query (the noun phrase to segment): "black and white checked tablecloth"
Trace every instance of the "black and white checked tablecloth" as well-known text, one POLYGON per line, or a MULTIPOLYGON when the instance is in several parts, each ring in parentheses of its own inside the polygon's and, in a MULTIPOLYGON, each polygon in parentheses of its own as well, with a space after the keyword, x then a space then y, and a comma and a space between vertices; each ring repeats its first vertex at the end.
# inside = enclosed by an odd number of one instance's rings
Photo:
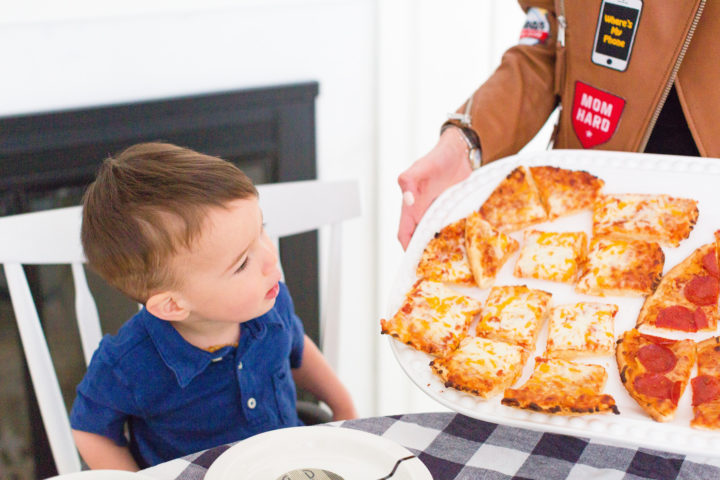
MULTIPOLYGON (((708 459, 633 447, 612 445, 599 441, 494 424, 451 412, 440 412, 367 418, 329 424, 329 428, 352 428, 379 435, 402 445, 414 453, 427 467, 435 480, 485 480, 526 479, 549 480, 563 479, 582 480, 696 479, 701 480, 720 480, 720 458, 708 459)), ((214 460, 228 449, 226 445, 180 459, 188 464, 174 480, 201 480, 214 460)))

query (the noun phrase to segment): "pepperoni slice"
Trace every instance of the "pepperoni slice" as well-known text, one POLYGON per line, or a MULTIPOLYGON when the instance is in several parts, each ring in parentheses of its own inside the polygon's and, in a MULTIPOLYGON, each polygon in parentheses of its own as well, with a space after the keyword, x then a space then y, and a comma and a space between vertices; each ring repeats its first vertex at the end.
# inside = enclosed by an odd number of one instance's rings
POLYGON ((707 375, 702 375, 691 379, 693 395, 692 405, 695 406, 714 400, 720 397, 720 380, 715 377, 707 375))
POLYGON ((641 394, 652 397, 672 400, 674 387, 673 382, 663 375, 656 373, 643 373, 635 378, 633 385, 636 391, 641 394))
POLYGON ((706 315, 704 311, 699 307, 698 307, 693 314, 693 320, 697 329, 700 330, 708 327, 709 323, 706 315))
POLYGON ((684 294, 687 299, 696 305, 710 305, 718 303, 718 295, 720 292, 720 283, 716 277, 708 276, 696 276, 685 285, 684 290, 684 294))
POLYGON ((643 366, 650 372, 655 373, 665 373, 671 371, 675 366, 677 362, 677 359, 673 351, 664 346, 658 345, 651 343, 640 348, 637 353, 638 359, 643 366))
POLYGON ((702 264, 706 271, 711 275, 717 278, 720 278, 720 268, 718 264, 717 256, 715 250, 712 250, 702 257, 702 264))
POLYGON ((694 320, 694 315, 692 311, 685 307, 676 305, 664 308, 658 314, 655 323, 658 327, 691 332, 695 332, 698 330, 694 320))

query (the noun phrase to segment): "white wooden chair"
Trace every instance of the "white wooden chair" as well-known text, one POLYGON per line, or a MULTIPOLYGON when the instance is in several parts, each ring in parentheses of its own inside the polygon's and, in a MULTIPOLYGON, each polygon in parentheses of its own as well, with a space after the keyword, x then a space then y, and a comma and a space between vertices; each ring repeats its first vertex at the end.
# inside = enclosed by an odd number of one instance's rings
MULTIPOLYGON (((72 438, 68 415, 36 307, 22 265, 70 264, 74 281, 76 314, 86 366, 102 337, 97 310, 82 267, 85 260, 80 242, 81 206, 10 216, 0 218, 0 262, 3 266, 18 327, 39 407, 57 469, 62 474, 81 471, 81 463, 72 438)), ((321 294, 320 315, 321 348, 333 367, 337 367, 341 281, 341 222, 360 215, 359 187, 357 181, 301 181, 258 186, 260 201, 269 234, 273 239, 326 227, 330 229, 325 271, 320 273, 321 294)))

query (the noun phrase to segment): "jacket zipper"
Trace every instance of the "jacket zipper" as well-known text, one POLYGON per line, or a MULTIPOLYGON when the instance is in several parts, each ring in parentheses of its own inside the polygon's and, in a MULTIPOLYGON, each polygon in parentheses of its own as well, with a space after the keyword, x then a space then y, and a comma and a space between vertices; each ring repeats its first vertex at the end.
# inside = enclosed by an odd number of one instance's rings
MULTIPOLYGON (((558 27, 557 40, 563 50, 565 46, 565 32, 567 25, 566 19, 564 13, 564 0, 559 0, 557 4, 557 13, 558 11, 557 19, 558 27)), ((561 119, 563 107, 563 102, 559 101, 558 107, 557 119, 546 148, 548 150, 553 149, 559 132, 559 127, 561 119)), ((565 74, 564 69, 567 66, 563 65, 563 76, 565 74)), ((564 78, 560 86, 561 89, 564 84, 564 78)))
POLYGON ((706 0, 701 0, 692 23, 677 59, 666 84, 662 94, 661 99, 657 106, 646 131, 638 152, 644 152, 653 130, 668 96, 690 43, 705 6, 706 0))

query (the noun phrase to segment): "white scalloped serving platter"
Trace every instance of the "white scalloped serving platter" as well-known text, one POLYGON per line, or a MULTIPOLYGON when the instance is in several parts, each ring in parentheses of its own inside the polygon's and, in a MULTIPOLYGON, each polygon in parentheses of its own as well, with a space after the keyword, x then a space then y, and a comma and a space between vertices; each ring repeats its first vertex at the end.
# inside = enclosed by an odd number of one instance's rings
MULTIPOLYGON (((661 193, 698 200, 699 219, 690 236, 675 248, 665 248, 665 272, 685 258, 697 247, 713 241, 713 232, 720 228, 720 159, 713 159, 614 152, 571 150, 556 150, 512 156, 493 163, 476 171, 465 181, 448 190, 434 202, 418 226, 403 259, 389 295, 387 319, 397 311, 416 278, 415 269, 426 244, 440 228, 477 210, 499 182, 516 166, 552 165, 565 168, 584 170, 604 179, 604 193, 661 193)), ((499 397, 486 400, 444 386, 428 367, 431 357, 390 338, 391 348, 404 371, 421 390, 448 408, 474 418, 533 429, 603 439, 681 453, 720 457, 720 432, 702 431, 688 427, 692 415, 690 387, 686 389, 674 420, 666 423, 655 422, 643 412, 622 386, 614 357, 596 357, 586 361, 604 365, 609 375, 605 392, 613 396, 621 413, 580 416, 555 416, 503 406, 499 397)), ((511 274, 519 253, 515 252, 498 274, 495 285, 512 285, 521 284, 551 292, 553 305, 583 301, 614 303, 620 307, 614 323, 616 337, 634 326, 644 298, 600 297, 577 294, 571 285, 515 277, 511 274)), ((584 212, 531 227, 549 231, 585 231, 591 238, 591 212, 584 212)), ((545 325, 539 337, 535 355, 531 356, 516 386, 523 384, 531 373, 535 357, 543 354, 547 332, 545 325)), ((483 302, 487 296, 488 290, 452 287, 483 302)), ((663 333, 665 337, 703 339, 713 333, 680 335, 663 333)), ((522 231, 510 234, 522 244, 522 231)))

